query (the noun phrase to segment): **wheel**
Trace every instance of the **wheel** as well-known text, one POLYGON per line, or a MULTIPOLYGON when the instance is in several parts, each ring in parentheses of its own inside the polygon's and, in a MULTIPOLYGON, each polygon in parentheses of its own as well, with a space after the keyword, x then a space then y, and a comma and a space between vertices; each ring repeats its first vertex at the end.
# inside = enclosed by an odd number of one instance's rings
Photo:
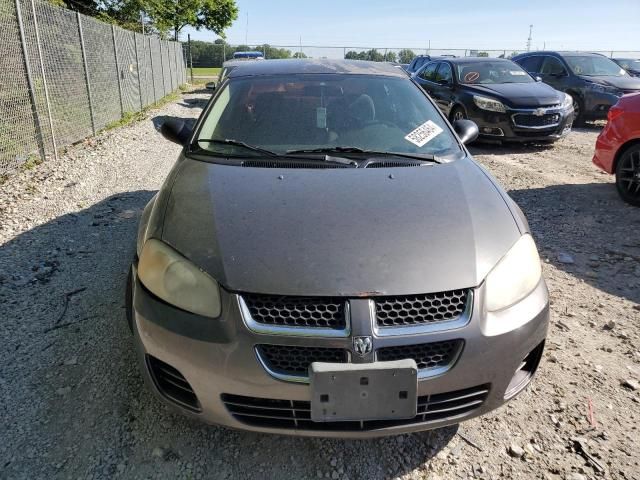
POLYGON ((637 144, 627 149, 619 159, 616 168, 616 187, 622 199, 629 204, 636 206, 640 206, 640 145, 637 144))
POLYGON ((126 283, 125 300, 125 307, 126 317, 127 323, 131 333, 133 333, 133 277, 132 279, 133 272, 133 268, 130 267, 128 274, 126 283))
POLYGON ((571 95, 573 100, 574 115, 573 124, 575 126, 583 126, 585 122, 583 112, 582 100, 575 93, 571 92, 568 94, 571 95))
POLYGON ((450 119, 451 123, 452 123, 458 120, 462 120, 467 118, 465 112, 463 108, 459 106, 455 106, 457 107, 454 107, 450 114, 450 119))

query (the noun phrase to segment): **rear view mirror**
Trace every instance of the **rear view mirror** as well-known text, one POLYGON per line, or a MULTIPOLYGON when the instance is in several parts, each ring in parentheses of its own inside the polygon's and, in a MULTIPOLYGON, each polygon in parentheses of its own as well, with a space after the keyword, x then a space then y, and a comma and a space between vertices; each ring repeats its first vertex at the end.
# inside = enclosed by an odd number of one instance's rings
POLYGON ((479 134, 479 129, 476 123, 470 120, 464 119, 456 120, 453 124, 454 129, 459 137, 463 144, 467 144, 472 142, 476 140, 479 134))
POLYGON ((209 82, 205 84, 206 89, 210 90, 215 91, 215 90, 217 86, 216 82, 209 82))
POLYGON ((160 128, 160 132, 165 139, 180 145, 185 145, 192 134, 192 130, 182 119, 169 119, 162 124, 160 128))

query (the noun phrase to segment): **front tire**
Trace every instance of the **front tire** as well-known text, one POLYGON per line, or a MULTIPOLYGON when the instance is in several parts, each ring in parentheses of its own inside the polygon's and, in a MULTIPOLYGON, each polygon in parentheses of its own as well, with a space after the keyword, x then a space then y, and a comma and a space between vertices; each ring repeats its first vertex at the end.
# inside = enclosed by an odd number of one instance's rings
POLYGON ((129 329, 133 335, 133 268, 130 266, 129 270, 126 283, 125 298, 125 306, 126 318, 129 329))
POLYGON ((582 100, 578 96, 578 95, 573 92, 568 92, 568 94, 572 96, 573 102, 574 114, 573 125, 579 127, 585 125, 584 112, 584 108, 582 100))
POLYGON ((635 206, 640 206, 640 144, 636 144, 626 150, 619 159, 616 168, 616 187, 621 198, 626 202, 635 206))

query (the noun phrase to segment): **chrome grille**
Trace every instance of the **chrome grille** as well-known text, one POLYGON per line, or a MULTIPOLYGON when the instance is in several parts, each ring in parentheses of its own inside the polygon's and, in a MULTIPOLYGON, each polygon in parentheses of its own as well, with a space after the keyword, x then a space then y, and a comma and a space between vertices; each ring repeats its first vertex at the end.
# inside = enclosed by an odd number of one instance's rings
POLYGON ((419 370, 442 368, 451 366, 460 354, 464 342, 461 340, 452 340, 448 341, 436 342, 419 344, 385 347, 377 349, 377 361, 391 361, 405 359, 411 359, 415 360, 419 370))
POLYGON ((451 291, 407 296, 381 297, 375 299, 376 322, 379 327, 396 327, 421 325, 454 320, 462 315, 466 308, 469 297, 469 290, 453 290, 451 291))
POLYGON ((242 297, 253 320, 259 324, 281 326, 315 328, 327 328, 340 330, 345 329, 346 325, 345 307, 346 299, 329 297, 305 297, 250 294, 243 294, 242 297))
POLYGON ((237 420, 250 426, 270 428, 333 431, 370 431, 389 427, 421 423, 426 423, 459 418, 474 411, 482 405, 486 399, 490 389, 490 385, 480 385, 468 389, 417 397, 417 414, 414 418, 398 420, 380 420, 333 422, 312 422, 311 417, 311 406, 309 401, 302 401, 261 398, 224 394, 221 398, 230 414, 237 420))
POLYGON ((308 377, 308 369, 312 362, 345 363, 348 361, 348 354, 346 350, 338 348, 293 346, 283 345, 264 344, 256 346, 256 350, 261 361, 269 371, 276 375, 285 376, 308 377))

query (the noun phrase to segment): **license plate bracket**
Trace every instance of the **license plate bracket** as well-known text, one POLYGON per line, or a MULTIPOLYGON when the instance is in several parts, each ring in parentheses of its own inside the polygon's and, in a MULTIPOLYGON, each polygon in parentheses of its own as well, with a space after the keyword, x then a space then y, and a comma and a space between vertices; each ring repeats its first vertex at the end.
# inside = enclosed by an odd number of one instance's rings
POLYGON ((369 364, 312 363, 309 369, 310 383, 312 396, 311 405, 311 419, 315 422, 408 419, 417 415, 417 366, 413 359, 386 362, 376 362, 369 364))

